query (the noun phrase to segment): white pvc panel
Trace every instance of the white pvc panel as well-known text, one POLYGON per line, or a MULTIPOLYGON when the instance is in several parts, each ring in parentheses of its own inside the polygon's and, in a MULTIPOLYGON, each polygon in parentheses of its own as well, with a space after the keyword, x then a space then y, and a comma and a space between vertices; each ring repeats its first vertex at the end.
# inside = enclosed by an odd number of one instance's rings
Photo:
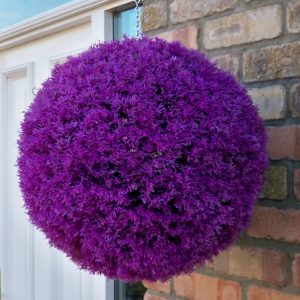
POLYGON ((2 273, 2 288, 8 300, 20 300, 18 299, 32 300, 33 286, 33 274, 32 270, 33 262, 33 251, 32 247, 33 241, 32 228, 27 219, 23 205, 21 194, 18 186, 18 182, 16 162, 18 153, 17 150, 17 142, 20 123, 23 117, 23 112, 26 108, 27 88, 28 84, 26 71, 17 72, 6 79, 6 99, 4 107, 4 111, 6 123, 3 129, 5 138, 4 149, 4 171, 5 173, 3 194, 3 216, 5 219, 5 223, 3 227, 3 232, 5 247, 3 250, 5 256, 2 273))

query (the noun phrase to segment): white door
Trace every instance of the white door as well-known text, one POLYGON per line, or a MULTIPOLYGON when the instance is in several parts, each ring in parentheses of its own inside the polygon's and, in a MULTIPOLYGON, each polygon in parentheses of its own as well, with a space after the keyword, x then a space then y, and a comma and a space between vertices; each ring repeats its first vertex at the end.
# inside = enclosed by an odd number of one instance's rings
POLYGON ((4 259, 1 272, 6 275, 2 277, 3 299, 7 298, 18 299, 24 298, 29 300, 31 297, 33 283, 32 278, 27 274, 32 274, 33 266, 32 258, 31 254, 33 250, 32 243, 32 229, 28 222, 22 206, 22 202, 20 192, 18 188, 16 161, 17 153, 16 141, 18 136, 18 130, 19 124, 22 118, 22 112, 26 107, 28 89, 27 88, 27 72, 26 68, 21 68, 13 72, 7 73, 7 76, 3 78, 3 84, 2 86, 3 94, 7 100, 3 105, 3 132, 2 143, 3 154, 2 158, 3 162, 3 193, 5 196, 2 207, 3 211, 2 217, 4 222, 2 231, 4 244, 3 245, 3 254, 6 259, 4 259))
POLYGON ((16 166, 18 133, 24 110, 32 100, 34 88, 39 88, 44 80, 49 76, 51 68, 55 63, 63 61, 68 56, 88 47, 97 40, 105 40, 112 30, 112 9, 130 1, 126 0, 115 1, 99 0, 82 1, 78 0, 71 4, 29 21, 6 32, 0 32, 0 184, 0 257, 1 279, 0 285, 1 291, 0 300, 113 300, 113 287, 112 282, 108 282, 104 276, 91 275, 85 271, 81 271, 62 253, 50 247, 43 234, 31 225, 23 207, 23 202, 18 185, 18 179, 16 166))
POLYGON ((2 97, 1 117, 2 119, 1 150, 2 171, 1 224, 1 291, 3 300, 31 300, 35 299, 48 300, 105 300, 105 278, 100 276, 93 276, 84 271, 80 271, 74 264, 61 253, 54 249, 50 248, 42 233, 37 231, 29 222, 23 207, 23 201, 18 186, 18 180, 16 163, 17 155, 17 142, 20 123, 23 117, 23 113, 31 99, 32 86, 33 64, 31 63, 12 68, 2 72, 2 83, 1 87, 2 97))

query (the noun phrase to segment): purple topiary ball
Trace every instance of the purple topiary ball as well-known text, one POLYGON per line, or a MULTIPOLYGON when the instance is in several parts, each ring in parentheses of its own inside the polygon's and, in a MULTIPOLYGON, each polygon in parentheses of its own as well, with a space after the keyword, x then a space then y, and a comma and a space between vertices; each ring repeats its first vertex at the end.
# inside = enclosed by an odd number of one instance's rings
POLYGON ((20 155, 18 161, 21 187, 28 213, 32 222, 45 233, 51 244, 64 252, 80 267, 94 273, 102 273, 111 278, 118 278, 128 281, 145 280, 165 280, 174 275, 191 271, 196 264, 202 264, 232 244, 249 223, 253 206, 261 188, 267 163, 265 128, 249 96, 230 74, 219 69, 196 50, 189 50, 177 43, 168 43, 162 40, 143 38, 139 40, 131 39, 95 45, 77 57, 70 57, 66 63, 56 66, 51 77, 43 85, 26 114, 23 122, 19 143, 20 155))

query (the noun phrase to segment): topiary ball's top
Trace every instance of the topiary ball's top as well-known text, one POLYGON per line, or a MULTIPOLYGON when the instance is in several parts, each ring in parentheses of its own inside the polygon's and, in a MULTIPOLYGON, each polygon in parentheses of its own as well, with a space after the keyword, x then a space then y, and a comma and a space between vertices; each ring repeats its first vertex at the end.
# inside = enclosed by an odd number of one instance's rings
POLYGON ((65 64, 56 66, 50 79, 45 82, 25 116, 19 142, 20 156, 18 161, 21 187, 28 213, 32 222, 45 233, 51 244, 64 252, 83 269, 128 281, 143 280, 165 280, 174 275, 191 271, 196 264, 202 264, 230 245, 248 224, 253 206, 262 184, 263 174, 267 163, 265 148, 266 137, 263 123, 244 88, 240 86, 230 74, 219 69, 196 50, 189 50, 176 43, 168 43, 159 39, 152 40, 145 37, 139 40, 131 39, 95 45, 77 57, 69 58, 65 64))

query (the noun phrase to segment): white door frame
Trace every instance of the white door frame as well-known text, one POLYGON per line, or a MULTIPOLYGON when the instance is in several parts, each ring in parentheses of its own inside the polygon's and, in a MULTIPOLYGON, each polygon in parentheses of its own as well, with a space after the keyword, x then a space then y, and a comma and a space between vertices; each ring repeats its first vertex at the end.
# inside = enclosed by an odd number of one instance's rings
MULTIPOLYGON (((0 180, 0 205, 1 209, 0 214, 0 239, 1 243, 4 241, 8 241, 8 226, 7 228, 9 212, 8 214, 9 206, 10 205, 5 203, 5 189, 6 167, 5 156, 6 126, 7 122, 6 107, 6 101, 8 101, 8 83, 9 79, 16 79, 26 77, 27 83, 27 92, 25 105, 27 106, 31 101, 33 96, 32 92, 33 84, 33 63, 29 62, 21 65, 4 69, 0 73, 0 82, 1 80, 0 89, 1 93, 0 94, 0 141, 3 142, 0 146, 0 168, 1 172, 0 177, 4 180, 0 180)), ((28 242, 26 246, 26 251, 28 255, 26 255, 26 264, 30 274, 30 276, 26 277, 26 294, 24 298, 29 300, 33 299, 34 289, 34 281, 33 277, 34 271, 34 249, 33 245, 34 241, 34 232, 32 226, 26 225, 26 241, 28 242)), ((9 245, 8 243, 2 245, 3 251, 0 255, 0 264, 4 269, 8 270, 8 263, 5 257, 8 257, 9 245)), ((10 282, 10 275, 8 275, 8 282, 10 282)))
MULTIPOLYGON (((3 250, 0 254, 0 266, 7 271, 8 267, 8 261, 4 258, 8 257, 9 245, 1 242, 7 240, 8 230, 7 223, 8 225, 8 215, 7 210, 8 208, 4 200, 5 198, 5 190, 6 166, 4 157, 5 153, 5 145, 6 135, 5 133, 7 116, 6 113, 6 103, 8 99, 8 80, 12 78, 19 78, 26 77, 27 83, 27 89, 28 93, 26 99, 26 107, 30 104, 34 96, 33 77, 33 62, 29 62, 24 64, 0 70, 0 141, 4 141, 0 145, 0 178, 5 179, 0 181, 0 241, 2 244, 3 250)), ((26 255, 27 259, 26 265, 27 264, 29 272, 28 277, 25 278, 27 287, 25 299, 30 300, 34 299, 34 231, 31 225, 26 232, 26 240, 29 241, 28 246, 28 252, 31 255, 26 255)), ((49 72, 55 63, 63 61, 67 56, 79 53, 82 49, 50 57, 49 62, 49 72)), ((105 300, 114 300, 114 281, 112 280, 106 279, 105 290, 105 300)), ((59 294, 52 295, 52 299, 61 299, 61 283, 53 281, 51 282, 57 285, 52 290, 52 291, 59 294)), ((60 268, 59 263, 60 259, 54 251, 51 253, 52 259, 52 272, 56 267, 60 268)), ((7 278, 9 283, 10 278, 7 278)))

